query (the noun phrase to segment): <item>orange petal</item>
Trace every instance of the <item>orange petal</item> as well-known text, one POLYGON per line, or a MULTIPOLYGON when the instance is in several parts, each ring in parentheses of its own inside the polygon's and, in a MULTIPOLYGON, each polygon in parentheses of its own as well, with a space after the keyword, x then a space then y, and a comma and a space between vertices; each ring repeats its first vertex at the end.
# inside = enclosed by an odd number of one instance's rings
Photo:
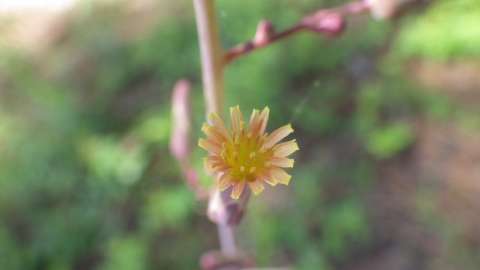
POLYGON ((226 138, 230 139, 230 134, 226 128, 223 120, 215 113, 211 113, 208 118, 214 128, 226 138))
POLYGON ((262 148, 264 149, 268 149, 272 147, 283 139, 287 136, 293 132, 293 127, 289 124, 286 125, 281 127, 272 132, 271 134, 266 137, 265 142, 262 148))
POLYGON ((275 186, 279 183, 268 173, 263 174, 260 178, 261 179, 268 184, 272 186, 275 186))
POLYGON ((255 180, 257 181, 249 182, 248 184, 253 193, 256 195, 260 194, 264 189, 264 187, 261 181, 259 180, 255 180))
POLYGON ((243 191, 245 187, 245 181, 243 180, 238 183, 234 185, 231 194, 231 198, 234 199, 239 199, 239 198, 243 191))
POLYGON ((219 155, 221 153, 222 147, 217 144, 216 144, 209 140, 204 139, 200 139, 198 143, 199 146, 205 150, 211 153, 219 155))
POLYGON ((220 191, 223 191, 230 187, 233 184, 231 176, 227 171, 220 176, 217 181, 217 186, 220 191))
POLYGON ((228 138, 219 131, 219 130, 214 127, 207 124, 203 124, 202 129, 203 132, 205 133, 209 140, 211 140, 216 143, 220 145, 228 138))
POLYGON ((263 111, 260 114, 258 110, 254 110, 251 117, 250 122, 250 131, 254 136, 258 136, 264 133, 268 120, 269 111, 268 107, 265 107, 263 111))
POLYGON ((258 132, 259 134, 263 134, 265 132, 268 121, 269 115, 269 108, 266 106, 263 110, 259 117, 261 122, 260 127, 258 132))
POLYGON ((297 145, 296 140, 293 140, 289 141, 276 145, 273 150, 274 150, 274 157, 281 158, 285 157, 293 153, 298 150, 299 150, 298 143, 297 145))
POLYGON ((215 155, 209 155, 206 159, 209 163, 214 164, 219 164, 224 163, 223 159, 219 156, 215 155))
POLYGON ((254 109, 252 112, 249 123, 249 130, 250 134, 256 134, 256 132, 258 129, 260 125, 259 112, 258 110, 254 109))
POLYGON ((270 164, 277 167, 288 168, 292 168, 294 165, 294 161, 295 160, 282 157, 275 157, 269 161, 270 164))
POLYGON ((213 157, 207 157, 209 158, 204 158, 204 167, 208 174, 213 174, 217 172, 223 171, 229 168, 227 165, 222 162, 211 159, 213 157))
POLYGON ((277 184, 276 180, 272 178, 265 178, 264 181, 270 185, 272 186, 276 186, 277 184))
POLYGON ((214 171, 212 165, 208 160, 208 158, 204 158, 203 161, 204 168, 205 170, 208 174, 212 174, 214 171))
POLYGON ((231 107, 230 109, 230 113, 231 119, 232 129, 234 133, 237 133, 241 131, 243 127, 243 117, 240 110, 239 106, 238 105, 234 107, 231 107))
POLYGON ((283 185, 288 185, 291 179, 291 176, 284 171, 283 169, 277 168, 273 168, 270 173, 274 180, 283 185))
POLYGON ((249 123, 249 124, 251 128, 253 124, 254 125, 258 123, 259 119, 259 111, 255 109, 252 112, 249 123))

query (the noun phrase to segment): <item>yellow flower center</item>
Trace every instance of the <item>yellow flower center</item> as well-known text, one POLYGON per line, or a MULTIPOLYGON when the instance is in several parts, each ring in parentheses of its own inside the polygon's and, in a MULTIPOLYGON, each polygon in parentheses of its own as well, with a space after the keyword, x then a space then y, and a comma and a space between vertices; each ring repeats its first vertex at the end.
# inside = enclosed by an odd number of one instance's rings
POLYGON ((245 181, 253 182, 263 173, 268 166, 267 162, 273 155, 272 150, 261 150, 262 143, 261 138, 249 136, 243 131, 235 135, 233 141, 229 141, 224 144, 222 153, 222 157, 226 163, 230 168, 230 173, 236 181, 245 181))

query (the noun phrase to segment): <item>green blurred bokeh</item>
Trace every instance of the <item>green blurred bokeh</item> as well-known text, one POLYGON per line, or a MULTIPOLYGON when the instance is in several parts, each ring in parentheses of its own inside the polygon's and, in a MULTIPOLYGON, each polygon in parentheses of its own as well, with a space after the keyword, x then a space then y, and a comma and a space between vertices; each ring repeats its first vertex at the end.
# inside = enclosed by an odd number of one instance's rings
MULTIPOLYGON (((296 269, 479 269, 480 233, 468 232, 463 224, 476 224, 475 214, 454 222, 442 211, 440 178, 421 173, 398 176, 391 167, 418 170, 415 164, 423 162, 414 153, 421 143, 419 132, 426 123, 453 125, 478 137, 480 124, 479 109, 419 81, 410 68, 420 63, 439 65, 480 63, 480 3, 476 0, 439 0, 396 21, 375 21, 368 16, 352 19, 345 34, 337 39, 327 39, 306 32, 233 62, 226 72, 226 97, 228 106, 239 104, 245 112, 268 105, 271 110, 270 129, 291 121, 300 145, 291 185, 267 190, 264 195, 252 198, 247 214, 239 229, 239 245, 262 266, 291 266, 296 269)), ((197 269, 200 256, 207 251, 218 248, 216 229, 205 216, 205 204, 197 201, 185 185, 178 165, 169 154, 168 146, 171 127, 171 90, 177 79, 188 78, 193 82, 194 139, 200 135, 198 131, 204 114, 196 30, 190 1, 159 0, 154 6, 154 26, 132 38, 125 38, 123 28, 137 19, 124 3, 79 5, 64 24, 64 37, 37 56, 6 46, 0 50, 0 267, 6 270, 46 269, 51 270, 90 269, 115 270, 151 269, 197 269)), ((260 18, 268 18, 281 30, 309 11, 343 2, 322 0, 248 0, 244 1, 218 0, 222 42, 228 47, 251 37, 260 18)), ((201 151, 195 148, 195 167, 202 171, 201 151)))

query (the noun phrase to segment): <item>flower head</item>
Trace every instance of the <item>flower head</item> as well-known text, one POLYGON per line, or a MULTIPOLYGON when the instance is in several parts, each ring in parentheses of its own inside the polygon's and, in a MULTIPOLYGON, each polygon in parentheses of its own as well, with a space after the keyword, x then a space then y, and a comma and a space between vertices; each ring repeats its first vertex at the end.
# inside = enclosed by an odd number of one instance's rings
POLYGON ((281 127, 269 134, 265 132, 269 114, 269 110, 267 106, 261 111, 253 110, 247 127, 243 119, 239 106, 230 108, 231 124, 231 129, 227 129, 223 121, 218 115, 213 113, 209 117, 210 124, 204 124, 202 130, 206 135, 206 139, 199 139, 199 146, 208 151, 208 156, 205 160, 205 168, 216 177, 218 188, 223 191, 232 186, 231 198, 238 199, 247 185, 248 185, 255 195, 264 191, 264 182, 274 186, 278 184, 288 185, 291 177, 283 168, 292 168, 295 160, 286 157, 299 149, 295 139, 281 143, 279 142, 294 131, 290 124, 281 127))

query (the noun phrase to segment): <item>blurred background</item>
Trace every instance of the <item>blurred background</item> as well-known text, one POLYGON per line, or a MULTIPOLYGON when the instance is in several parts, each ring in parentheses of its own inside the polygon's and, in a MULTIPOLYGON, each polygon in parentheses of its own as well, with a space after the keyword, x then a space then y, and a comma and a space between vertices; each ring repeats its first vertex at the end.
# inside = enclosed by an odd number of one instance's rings
MULTIPOLYGON (((349 19, 349 28, 341 38, 329 40, 306 32, 240 59, 229 66, 226 76, 227 106, 239 104, 245 112, 268 105, 271 110, 270 129, 291 121, 300 147, 290 186, 269 189, 261 196, 252 198, 245 218, 239 228, 239 245, 262 266, 289 266, 295 269, 350 270, 480 269, 480 106, 480 2, 476 0, 438 0, 412 10, 397 20, 375 21, 368 14, 349 19)), ((185 184, 179 166, 169 154, 168 146, 171 127, 171 90, 177 79, 186 78, 193 82, 193 142, 198 138, 204 112, 196 31, 191 0, 85 1, 64 0, 48 1, 23 1, 0 1, 0 215, 0 266, 6 270, 62 270, 199 269, 198 260, 206 251, 218 248, 217 230, 205 215, 206 204, 197 201, 185 184)), ((290 26, 309 11, 346 2, 329 0, 217 0, 223 43, 227 47, 251 38, 260 19, 268 18, 280 29, 290 26)), ((193 154, 196 168, 201 172, 203 151, 196 149, 193 154)), ((202 183, 207 186, 213 183, 202 174, 202 183)))

